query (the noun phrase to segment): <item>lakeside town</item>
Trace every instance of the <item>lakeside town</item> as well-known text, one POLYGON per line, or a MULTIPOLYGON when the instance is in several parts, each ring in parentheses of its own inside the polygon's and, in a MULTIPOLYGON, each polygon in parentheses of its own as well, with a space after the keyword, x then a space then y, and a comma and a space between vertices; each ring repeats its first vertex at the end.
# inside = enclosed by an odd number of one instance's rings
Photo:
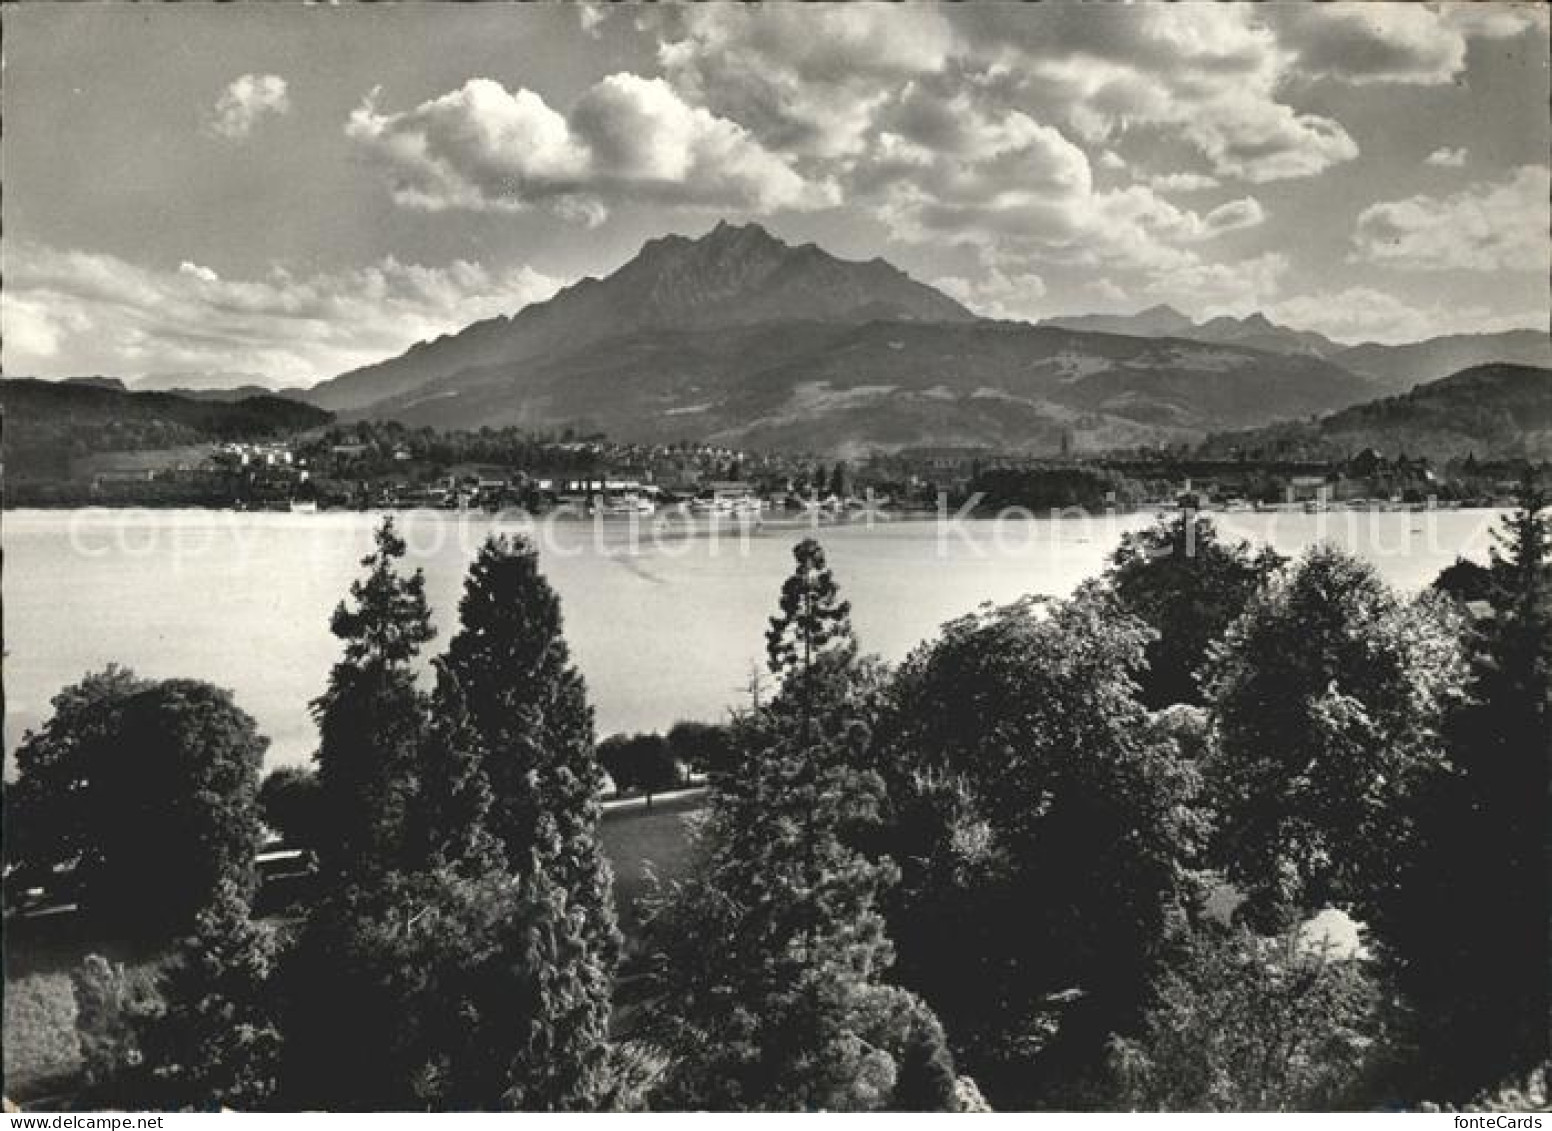
POLYGON ((1031 457, 975 448, 918 448, 847 461, 787 453, 753 452, 700 441, 655 445, 612 442, 604 437, 545 439, 503 434, 498 438, 405 429, 390 423, 332 427, 292 438, 221 442, 168 451, 105 452, 74 462, 65 481, 12 483, 7 506, 195 506, 305 513, 333 509, 517 510, 608 517, 666 515, 746 519, 764 516, 934 513, 942 506, 1141 509, 1171 504, 1188 494, 1208 510, 1331 509, 1371 510, 1509 506, 1526 460, 1479 460, 1472 454, 1442 462, 1365 448, 1342 460, 1209 458, 1186 448, 1089 456, 1031 457))

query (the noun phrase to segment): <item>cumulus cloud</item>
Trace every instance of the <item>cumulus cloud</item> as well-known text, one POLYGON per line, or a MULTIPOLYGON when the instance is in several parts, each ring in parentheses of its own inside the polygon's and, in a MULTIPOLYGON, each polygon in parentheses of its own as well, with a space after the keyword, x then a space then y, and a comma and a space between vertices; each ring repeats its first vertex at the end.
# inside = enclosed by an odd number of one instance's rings
POLYGON ((1146 182, 1150 187, 1162 192, 1194 192, 1217 188, 1220 183, 1216 178, 1203 174, 1186 172, 1149 175, 1146 182))
POLYGON ((933 285, 982 315, 995 318, 1015 320, 1028 320, 1036 318, 1040 301, 1047 292, 1046 284, 1039 275, 1028 272, 1005 273, 993 267, 980 279, 957 276, 944 276, 933 280, 933 285))
POLYGON ((1289 269, 1289 262, 1284 254, 1272 252, 1220 263, 1201 260, 1183 264, 1167 272, 1156 273, 1141 287, 1142 293, 1157 301, 1167 301, 1189 309, 1197 309, 1210 316, 1222 313, 1246 314, 1265 307, 1278 292, 1289 269))
MULTIPOLYGON (((902 89, 920 91, 923 80, 1027 110, 1039 106, 1042 119, 1096 145, 1114 142, 1136 128, 1162 129, 1184 138, 1213 160, 1219 174, 1263 181, 1311 174, 1356 155, 1356 146, 1337 122, 1280 103, 1278 93, 1288 55, 1250 5, 1045 5, 1036 11, 1022 5, 906 6, 858 5, 815 6, 702 5, 674 10, 658 55, 672 83, 693 100, 746 125, 766 146, 801 157, 849 157, 862 153, 902 89)), ((1123 158, 1120 154, 1103 159, 1107 168, 1123 158)))
POLYGON ((1465 66, 1466 40, 1460 30, 1445 23, 1437 10, 1414 4, 1365 4, 1314 5, 1283 13, 1281 38, 1296 54, 1298 68, 1305 73, 1355 83, 1390 83, 1439 84, 1448 82, 1465 66))
POLYGON ((1288 55, 1254 5, 1082 5, 1046 6, 1036 20, 1016 5, 985 5, 956 11, 956 23, 970 45, 970 58, 981 60, 985 84, 1011 97, 1042 106, 1085 141, 1114 146, 1139 129, 1179 138, 1207 158, 1218 177, 1262 182, 1314 175, 1357 155, 1357 145, 1337 121, 1296 109, 1281 99, 1288 55))
POLYGON ((282 115, 290 111, 290 105, 287 82, 282 76, 271 74, 259 75, 249 73, 234 79, 220 95, 207 122, 207 128, 216 135, 233 141, 246 138, 265 115, 282 115))
POLYGON ((1469 37, 1506 38, 1545 24, 1546 16, 1540 5, 1472 4, 1335 3, 1316 5, 1278 5, 1272 13, 1282 43, 1294 54, 1294 67, 1303 74, 1357 84, 1389 83, 1439 86, 1452 81, 1464 70, 1469 37))
POLYGON ((838 200, 833 184, 808 181, 780 157, 761 146, 742 126, 685 102, 666 81, 619 72, 588 88, 567 115, 550 107, 540 95, 525 89, 510 91, 492 79, 471 79, 462 87, 401 113, 382 112, 376 91, 350 115, 345 134, 389 177, 395 199, 405 206, 427 210, 521 211, 545 203, 566 219, 596 224, 606 216, 609 202, 620 197, 683 206, 750 208, 762 211, 824 207, 838 200))
POLYGON ((710 4, 671 9, 671 27, 659 50, 659 59, 672 83, 695 101, 742 123, 773 148, 804 157, 841 157, 859 152, 877 111, 890 100, 892 91, 905 81, 942 72, 949 65, 957 40, 946 11, 932 5, 768 5, 710 4))
POLYGON ((1481 271, 1519 271, 1547 273, 1552 266, 1552 241, 1549 237, 1549 174, 1547 166, 1524 166, 1504 182, 1476 184, 1449 196, 1418 195, 1402 200, 1377 202, 1363 210, 1356 219, 1353 260, 1413 270, 1463 269, 1481 271))
POLYGON ((525 266, 498 271, 463 259, 438 268, 402 263, 392 258, 347 271, 297 276, 278 269, 259 279, 230 279, 188 260, 172 271, 133 265, 113 256, 22 244, 6 249, 6 287, 0 298, 0 343, 5 371, 54 375, 95 372, 117 375, 167 371, 254 372, 281 383, 307 383, 399 353, 416 341, 453 331, 472 321, 513 311, 553 294, 557 282, 525 266))
POLYGON ((1482 333, 1545 324, 1545 311, 1506 312, 1471 303, 1417 304, 1406 302, 1392 294, 1367 286, 1355 286, 1332 292, 1303 294, 1268 305, 1265 312, 1274 322, 1319 332, 1337 341, 1355 343, 1363 341, 1408 342, 1451 333, 1482 333))
POLYGON ((1464 167, 1469 153, 1465 147, 1454 148, 1446 147, 1441 147, 1431 152, 1425 159, 1425 164, 1437 167, 1464 167))
POLYGON ((1301 113, 1282 103, 1226 94, 1202 106, 1202 113, 1179 124, 1180 132, 1208 158, 1219 175, 1259 183, 1313 176, 1335 165, 1353 160, 1359 153, 1357 144, 1338 121, 1316 115, 1301 113))

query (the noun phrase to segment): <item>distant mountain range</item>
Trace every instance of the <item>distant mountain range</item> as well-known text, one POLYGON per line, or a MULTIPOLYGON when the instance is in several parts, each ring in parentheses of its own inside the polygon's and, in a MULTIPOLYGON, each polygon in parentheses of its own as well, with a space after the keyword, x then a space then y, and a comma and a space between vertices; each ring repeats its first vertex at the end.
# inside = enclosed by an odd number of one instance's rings
POLYGON ((1491 334, 1442 336, 1403 345, 1361 344, 1345 350, 1333 359, 1345 368, 1368 375, 1399 391, 1443 378, 1462 370, 1494 362, 1552 369, 1552 337, 1545 332, 1523 329, 1491 334))
POLYGON ((146 374, 133 380, 129 386, 135 391, 162 391, 192 393, 224 392, 251 395, 260 395, 276 392, 280 387, 265 375, 247 372, 183 371, 146 374))
POLYGON ((1306 355, 1332 360, 1346 348, 1316 332, 1295 330, 1274 323, 1258 312, 1243 318, 1220 316, 1199 324, 1172 307, 1162 303, 1130 315, 1095 314, 1046 319, 1041 324, 1082 331, 1149 337, 1174 337, 1214 344, 1239 346, 1282 354, 1306 355))
MULTIPOLYGON (((282 397, 292 400, 304 400, 301 389, 274 386, 258 375, 189 372, 185 373, 146 375, 126 381, 120 378, 97 375, 78 376, 54 379, 52 383, 73 386, 107 389, 123 392, 159 392, 176 394, 187 399, 233 403, 254 397, 282 397)), ((32 379, 18 374, 16 380, 32 379)))
POLYGON ((1473 367, 1415 387, 1406 393, 1351 407, 1314 421, 1276 424, 1253 430, 1213 436, 1204 445, 1205 455, 1285 458, 1339 458, 1370 447, 1392 457, 1403 452, 1443 460, 1473 454, 1480 459, 1552 459, 1552 369, 1510 364, 1490 364, 1473 367))
MULTIPOLYGON (((1348 345, 1273 322, 1262 314, 1198 322, 1163 304, 1129 315, 1094 314, 1052 319, 1036 325, 988 320, 880 259, 849 262, 810 244, 790 246, 758 225, 721 224, 697 239, 673 234, 647 242, 633 259, 603 279, 587 278, 511 315, 488 319, 303 390, 279 391, 348 419, 388 419, 443 428, 513 425, 536 430, 602 431, 627 442, 695 439, 850 456, 910 447, 975 446, 1039 454, 1197 441, 1212 434, 1322 416, 1481 364, 1503 362, 1552 368, 1552 339, 1538 330, 1436 338, 1404 345, 1348 345)), ((222 388, 197 388, 198 375, 168 373, 136 382, 189 387, 188 397, 241 399, 261 392, 246 374, 210 374, 222 388)))
POLYGON ((1160 304, 1129 315, 1098 314, 1046 319, 1041 324, 1077 330, 1148 337, 1175 337, 1216 344, 1237 345, 1272 352, 1320 357, 1352 372, 1370 377, 1391 391, 1403 391, 1477 365, 1495 362, 1544 367, 1552 365, 1552 336, 1545 332, 1523 329, 1487 334, 1440 336, 1398 346, 1372 342, 1346 346, 1315 332, 1299 330, 1276 324, 1259 312, 1240 318, 1222 316, 1198 323, 1168 305, 1160 304))
POLYGON ((636 257, 604 280, 587 279, 509 317, 490 319, 315 387, 301 396, 346 418, 384 418, 445 428, 493 425, 599 430, 624 440, 700 439, 844 454, 922 446, 971 445, 1050 453, 1198 439, 1212 431, 1322 413, 1385 393, 1383 382, 1333 364, 1322 353, 1343 348, 1316 335, 1299 335, 1258 318, 1218 320, 1200 327, 1169 308, 1157 308, 1138 324, 1086 320, 1042 326, 987 320, 883 261, 842 261, 811 244, 794 248, 757 226, 723 224, 698 239, 670 236, 648 242, 636 257))

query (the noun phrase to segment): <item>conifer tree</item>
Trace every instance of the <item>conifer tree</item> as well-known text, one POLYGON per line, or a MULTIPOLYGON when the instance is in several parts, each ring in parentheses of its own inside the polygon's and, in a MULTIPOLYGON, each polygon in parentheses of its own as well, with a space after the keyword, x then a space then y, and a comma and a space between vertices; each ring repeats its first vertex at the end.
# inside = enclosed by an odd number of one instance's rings
POLYGON ((827 564, 822 546, 810 537, 794 546, 795 569, 782 585, 778 615, 771 618, 766 635, 767 665, 780 687, 775 707, 792 711, 805 721, 834 701, 842 693, 857 658, 857 644, 851 623, 849 602, 840 597, 839 588, 827 564))
POLYGON ((611 874, 597 837, 603 776, 595 755, 593 712, 563 635, 559 599, 540 572, 537 551, 524 540, 492 536, 471 565, 460 607, 460 629, 450 642, 443 667, 459 688, 490 796, 486 825, 512 871, 534 892, 553 938, 554 953, 526 1022, 545 1033, 532 1047, 544 1053, 518 1074, 529 1106, 546 1109, 587 1109, 602 1103, 608 1084, 608 1029, 613 971, 620 943, 613 907, 611 874))
POLYGON ((326 692, 313 704, 320 731, 320 746, 316 755, 326 835, 318 847, 326 870, 346 879, 366 879, 397 866, 405 839, 426 710, 412 665, 422 645, 434 638, 421 570, 405 577, 398 566, 407 549, 389 517, 375 533, 375 551, 361 561, 368 574, 351 585, 351 603, 342 602, 331 617, 331 631, 345 643, 343 656, 333 669, 326 692))
POLYGON ((852 693, 856 650, 847 612, 817 544, 809 539, 796 548, 797 570, 782 589, 782 612, 767 635, 770 668, 784 683, 774 703, 753 710, 732 727, 732 769, 717 776, 709 818, 695 835, 695 861, 686 880, 656 891, 648 907, 648 938, 653 957, 650 1034, 668 1050, 671 1061, 653 1102, 669 1108, 745 1110, 888 1110, 912 1105, 951 1107, 954 1089, 942 1087, 939 1058, 921 1049, 924 1028, 941 1031, 921 1000, 885 981, 893 955, 878 900, 898 873, 889 860, 871 860, 856 847, 863 829, 876 822, 883 782, 867 765, 870 734, 852 693), (830 694, 819 696, 819 672, 825 675, 830 694))
POLYGON ((740 771, 720 780, 707 823, 695 834, 695 861, 687 878, 659 891, 650 903, 648 934, 653 954, 650 1034, 669 1054, 669 1066, 652 1103, 668 1109, 763 1110, 888 1110, 930 1102, 950 1106, 953 1092, 931 1086, 919 1047, 925 1005, 885 979, 894 955, 877 902, 897 873, 891 862, 872 862, 847 842, 854 825, 875 819, 880 790, 876 775, 853 768, 868 737, 861 727, 844 734, 803 734, 790 726, 782 736, 750 748, 740 771))
POLYGON ((459 682, 441 658, 435 661, 436 678, 420 766, 417 803, 410 833, 410 858, 413 866, 423 868, 451 866, 472 875, 498 864, 505 867, 505 858, 487 826, 493 796, 482 765, 480 747, 459 682))
POLYGON ((1468 696, 1447 727, 1449 764, 1417 808, 1421 846, 1404 878, 1372 922, 1418 1019, 1417 1094, 1427 1099, 1460 1101, 1547 1062, 1552 1031, 1552 967, 1547 960, 1552 920, 1552 798, 1548 788, 1552 754, 1552 499, 1529 475, 1520 487, 1518 508, 1500 525, 1489 571, 1489 614, 1474 625, 1468 639, 1471 654, 1468 696))
MULTIPOLYGON (((311 914, 286 973, 288 1103, 338 1109, 481 1109, 570 1110, 602 1107, 611 1100, 607 1035, 615 935, 608 873, 597 844, 591 716, 579 678, 567 661, 556 601, 523 547, 492 539, 471 569, 463 629, 438 669, 434 695, 414 702, 426 713, 417 730, 394 731, 394 772, 385 791, 370 774, 354 778, 362 810, 384 796, 397 803, 383 811, 396 826, 393 838, 369 845, 385 863, 373 870, 341 867, 335 887, 311 914), (529 631, 537 624, 550 634, 537 641, 529 631)), ((367 563, 373 575, 355 590, 390 596, 375 605, 420 618, 424 604, 377 580, 381 556, 367 563)), ((430 635, 359 630, 349 638, 420 643, 430 635)))
POLYGON ((278 950, 271 929, 252 922, 246 895, 234 885, 226 884, 199 918, 195 933, 181 941, 156 983, 163 1004, 138 1024, 138 1046, 146 1064, 139 1103, 155 1108, 203 1110, 216 1107, 250 1110, 262 1109, 273 1099, 277 1087, 281 1036, 272 1010, 270 977, 278 950))

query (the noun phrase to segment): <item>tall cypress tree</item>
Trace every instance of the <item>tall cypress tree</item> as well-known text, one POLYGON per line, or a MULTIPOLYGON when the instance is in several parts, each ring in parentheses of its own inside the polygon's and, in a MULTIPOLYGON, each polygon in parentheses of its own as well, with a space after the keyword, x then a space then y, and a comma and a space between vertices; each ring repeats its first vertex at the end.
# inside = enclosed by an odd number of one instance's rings
MULTIPOLYGON (((566 657, 556 602, 522 547, 492 540, 471 569, 464 627, 438 668, 436 691, 428 698, 415 693, 404 664, 428 635, 418 581, 387 576, 401 549, 388 530, 354 593, 357 606, 335 615, 349 645, 335 685, 353 692, 360 679, 352 660, 387 687, 410 690, 378 773, 336 774, 334 798, 350 813, 379 815, 378 838, 338 844, 332 887, 311 914, 286 973, 288 1103, 338 1109, 438 1110, 457 1109, 567 1110, 599 1107, 610 1100, 606 1036, 615 945, 609 877, 598 847, 591 716, 580 681, 566 657), (368 609, 409 621, 397 632, 364 616, 368 609), (370 866, 361 866, 348 853, 368 852, 370 866)), ((343 714, 346 694, 327 696, 327 707, 343 714)))
POLYGON ((416 686, 413 663, 422 645, 434 638, 421 570, 405 576, 398 567, 406 548, 389 517, 376 532, 374 552, 361 561, 367 575, 351 584, 351 603, 341 602, 331 618, 331 631, 344 642, 343 656, 333 669, 326 692, 312 704, 321 734, 316 756, 326 833, 319 848, 325 869, 343 878, 366 879, 397 866, 404 843, 426 713, 425 699, 416 686))
POLYGON ((529 1004, 528 1024, 544 1034, 530 1042, 535 1058, 516 1074, 526 1107, 561 1110, 591 1108, 602 1102, 609 1084, 607 1034, 614 967, 620 943, 612 901, 612 877, 597 837, 602 774, 596 759, 593 712, 563 635, 559 599, 539 570, 537 551, 525 540, 493 536, 483 545, 470 569, 460 607, 460 628, 448 646, 444 669, 459 686, 490 793, 487 826, 512 870, 532 888, 547 891, 538 911, 547 921, 554 952, 547 962, 541 992, 529 1004))
POLYGON ((423 741, 416 806, 409 833, 409 855, 412 866, 427 870, 447 865, 470 875, 495 866, 505 868, 505 857, 488 827, 493 796, 482 763, 480 746, 461 686, 442 659, 435 660, 436 686, 430 701, 430 716, 423 741))
POLYGON ((671 1062, 653 1100, 666 1107, 744 1110, 875 1110, 955 1107, 954 1078, 936 1019, 919 999, 886 981, 893 954, 878 901, 898 873, 890 860, 871 860, 856 845, 864 830, 876 821, 883 783, 867 766, 870 735, 854 693, 856 646, 846 609, 817 543, 809 539, 796 548, 797 569, 782 590, 781 611, 767 636, 770 668, 784 683, 776 700, 734 723, 734 768, 716 777, 710 815, 695 837, 695 859, 686 880, 658 892, 649 909, 648 937, 653 955, 648 1031, 670 1051, 671 1062))

